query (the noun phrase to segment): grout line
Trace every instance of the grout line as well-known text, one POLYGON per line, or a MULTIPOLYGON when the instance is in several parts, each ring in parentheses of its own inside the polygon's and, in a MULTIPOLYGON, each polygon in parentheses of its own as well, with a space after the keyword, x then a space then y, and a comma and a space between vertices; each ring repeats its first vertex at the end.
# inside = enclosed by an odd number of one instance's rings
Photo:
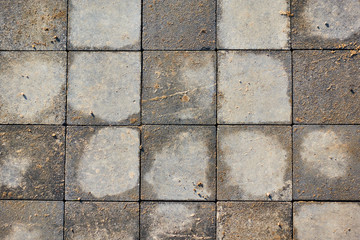
MULTIPOLYGON (((142 126, 143 119, 142 121, 143 112, 143 103, 142 105, 143 94, 142 89, 143 91, 143 78, 144 74, 143 71, 144 61, 143 40, 143 19, 144 5, 144 1, 142 0, 140 2, 141 6, 140 27, 140 39, 141 59, 141 63, 140 72, 141 70, 140 79, 140 112, 139 121, 141 126, 142 126)), ((141 203, 140 205, 141 199, 141 191, 142 183, 141 185, 142 176, 141 172, 142 166, 142 136, 143 132, 141 127, 139 129, 140 140, 139 138, 140 143, 139 148, 139 183, 138 194, 139 194, 138 198, 139 202, 138 207, 139 207, 138 216, 138 239, 141 239, 141 203)))
POLYGON ((217 233, 217 227, 218 229, 217 222, 217 213, 218 209, 217 208, 218 194, 217 190, 218 190, 218 142, 218 129, 217 125, 218 121, 218 56, 217 45, 218 33, 217 29, 218 7, 218 2, 219 1, 215 0, 215 125, 216 123, 215 132, 215 136, 216 140, 215 145, 215 197, 215 203, 214 224, 214 228, 215 232, 214 235, 216 240, 218 238, 217 233))

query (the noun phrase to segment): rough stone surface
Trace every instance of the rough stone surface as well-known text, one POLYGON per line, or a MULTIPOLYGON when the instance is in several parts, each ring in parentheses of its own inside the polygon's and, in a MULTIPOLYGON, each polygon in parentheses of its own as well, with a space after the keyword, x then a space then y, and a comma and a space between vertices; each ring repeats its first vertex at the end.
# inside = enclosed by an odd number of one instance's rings
POLYGON ((115 0, 111 1, 93 0, 69 0, 69 41, 68 46, 72 49, 88 49, 111 50, 140 50, 140 45, 141 10, 141 0, 115 0))
POLYGON ((360 178, 359 174, 360 170, 360 126, 296 126, 294 129, 294 188, 294 198, 301 200, 360 200, 360 178))
POLYGON ((339 48, 355 49, 358 45, 357 41, 359 41, 360 35, 360 2, 357 0, 344 0, 340 1, 336 0, 328 0, 324 1, 312 0, 292 0, 292 9, 294 16, 292 19, 292 48, 298 48, 317 49, 326 48, 330 49, 339 48))
POLYGON ((102 125, 106 124, 117 125, 125 125, 139 124, 141 67, 141 58, 140 53, 126 52, 71 52, 69 58, 68 101, 68 123, 72 124, 93 125, 102 125))
POLYGON ((63 200, 64 176, 64 127, 32 126, 0 126, 0 199, 31 199, 54 200, 63 200))
POLYGON ((283 203, 237 202, 217 202, 217 240, 231 240, 235 239, 240 240, 256 239, 259 240, 278 239, 288 240, 292 239, 292 225, 291 221, 292 213, 292 208, 291 203, 283 203))
POLYGON ((220 52, 218 60, 219 61, 218 74, 218 123, 230 123, 234 124, 241 123, 291 123, 291 57, 289 52, 231 52, 220 52))
POLYGON ((139 152, 140 138, 138 129, 134 128, 116 127, 68 127, 67 144, 66 179, 66 200, 74 199, 91 200, 138 200, 139 182, 139 152))
POLYGON ((139 203, 97 202, 99 203, 91 202, 66 202, 65 207, 65 239, 70 240, 110 239, 131 240, 139 239, 139 203))
POLYGON ((0 45, 0 50, 65 50, 66 46, 67 8, 67 0, 58 0, 54 1, 50 0, 1 0, 0 17, 1 34, 0 45))
POLYGON ((144 72, 142 98, 142 111, 143 115, 142 119, 144 123, 169 124, 174 124, 178 123, 183 124, 212 124, 216 123, 215 94, 216 96, 215 75, 215 53, 205 52, 145 52, 144 57, 144 72))
POLYGON ((215 203, 159 203, 147 202, 141 204, 141 239, 148 240, 175 240, 198 239, 208 240, 215 239, 215 203))
POLYGON ((295 51, 293 59, 294 73, 294 120, 296 123, 327 124, 360 124, 360 88, 359 84, 360 80, 359 70, 360 66, 360 55, 355 55, 350 51, 295 51))
POLYGON ((291 146, 291 127, 279 126, 220 126, 218 129, 218 177, 217 190, 219 200, 291 200, 292 179, 291 146))
POLYGON ((143 149, 142 154, 141 174, 142 178, 141 185, 141 199, 154 200, 214 200, 215 189, 216 139, 215 127, 207 127, 193 126, 189 127, 185 126, 147 126, 143 127, 142 142, 143 149))
POLYGON ((359 239, 360 233, 360 204, 356 203, 328 202, 324 203, 314 202, 294 202, 294 240, 337 240, 341 239, 346 240, 355 240, 359 239))
POLYGON ((63 124, 65 116, 65 99, 66 69, 66 52, 1 52, 0 55, 0 87, 0 124, 63 124))
POLYGON ((46 202, 38 201, 34 202, 30 201, 0 201, 0 239, 7 240, 50 240, 63 240, 63 202, 46 202))
POLYGON ((143 49, 170 49, 201 50, 206 50, 215 49, 215 13, 216 5, 215 0, 182 0, 184 1, 172 0, 163 1, 155 0, 143 0, 143 49))
POLYGON ((289 0, 275 0, 271 1, 265 0, 255 0, 251 1, 245 0, 218 0, 218 41, 218 48, 223 49, 289 49, 290 20, 289 19, 289 0))

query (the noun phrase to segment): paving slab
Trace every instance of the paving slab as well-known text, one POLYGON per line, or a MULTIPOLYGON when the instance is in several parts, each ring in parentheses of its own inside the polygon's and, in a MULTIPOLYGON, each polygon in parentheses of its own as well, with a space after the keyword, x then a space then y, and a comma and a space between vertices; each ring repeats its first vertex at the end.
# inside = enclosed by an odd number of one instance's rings
POLYGON ((140 125, 140 93, 141 71, 141 57, 140 53, 132 52, 70 52, 69 57, 68 90, 68 96, 67 100, 68 106, 68 111, 67 120, 69 124, 92 125, 140 125))
POLYGON ((216 138, 215 127, 189 126, 144 126, 142 134, 141 175, 142 179, 141 184, 141 199, 150 200, 200 200, 202 201, 215 199, 216 149, 216 138))
POLYGON ((211 203, 177 202, 178 203, 170 202, 143 202, 141 205, 141 239, 148 240, 155 240, 159 239, 168 240, 176 240, 199 239, 215 239, 215 203, 211 203))
POLYGON ((294 73, 294 105, 293 107, 295 123, 328 124, 360 124, 360 119, 360 88, 359 84, 360 80, 359 70, 360 66, 360 55, 355 55, 350 51, 342 50, 344 51, 294 51, 293 59, 294 73))
POLYGON ((294 198, 298 200, 360 200, 360 164, 359 160, 360 156, 360 126, 295 126, 294 129, 294 184, 294 198))
POLYGON ((139 168, 140 162, 139 155, 140 137, 138 128, 120 127, 69 127, 67 133, 67 139, 66 182, 66 200, 110 200, 117 201, 122 200, 131 201, 138 200, 139 184, 139 168))
POLYGON ((222 200, 279 200, 292 200, 292 175, 291 142, 291 127, 283 126, 218 126, 218 148, 217 199, 222 200))
POLYGON ((96 50, 140 50, 141 7, 141 0, 134 0, 130 1, 126 0, 115 0, 111 1, 93 0, 69 0, 69 38, 68 47, 71 49, 79 49, 83 50, 87 49, 96 50))
POLYGON ((0 52, 0 59, 1 64, 0 69, 1 73, 0 78, 0 124, 63 124, 65 116, 66 56, 66 52, 0 52))
POLYGON ((172 52, 144 52, 143 71, 142 110, 142 121, 146 124, 216 124, 216 110, 215 106, 216 92, 215 52, 172 52))
POLYGON ((67 0, 61 0, 54 1, 48 0, 29 0, 25 1, 21 0, 1 0, 0 19, 1 33, 0 50, 66 50, 67 20, 67 0))
POLYGON ((65 239, 68 240, 102 239, 115 239, 132 240, 139 239, 139 203, 109 202, 65 202, 65 239))
POLYGON ((218 0, 218 9, 217 30, 218 28, 217 42, 218 48, 223 49, 289 49, 290 33, 290 23, 289 0, 273 0, 275 1, 259 0, 252 1, 244 0, 218 0))
POLYGON ((23 201, 0 201, 0 238, 4 240, 36 240, 40 239, 45 240, 63 240, 63 202, 23 201))
POLYGON ((143 0, 143 49, 173 50, 177 49, 190 50, 211 50, 215 49, 216 11, 216 0, 185 0, 181 1, 173 0, 164 1, 154 0, 143 0))
POLYGON ((345 0, 341 1, 333 0, 322 1, 314 0, 292 0, 292 12, 293 16, 292 21, 292 47, 296 49, 330 49, 339 48, 354 49, 358 47, 358 43, 360 36, 360 2, 357 0, 345 0))
POLYGON ((292 206, 290 202, 288 203, 283 202, 279 203, 271 202, 217 202, 217 240, 228 240, 232 239, 245 240, 251 239, 264 240, 272 239, 277 240, 288 240, 292 239, 292 206))
POLYGON ((291 124, 291 91, 292 86, 291 79, 291 57, 290 52, 275 52, 243 51, 239 52, 235 51, 220 51, 218 57, 219 64, 218 69, 218 123, 228 123, 232 124, 247 123, 256 124, 260 123, 283 124, 291 124))
POLYGON ((64 179, 65 131, 64 127, 36 126, 0 126, 0 199, 30 199, 53 200, 63 200, 64 192, 64 179))
POLYGON ((340 239, 349 240, 355 240, 359 239, 360 233, 360 203, 331 202, 294 202, 294 240, 336 240, 340 239))

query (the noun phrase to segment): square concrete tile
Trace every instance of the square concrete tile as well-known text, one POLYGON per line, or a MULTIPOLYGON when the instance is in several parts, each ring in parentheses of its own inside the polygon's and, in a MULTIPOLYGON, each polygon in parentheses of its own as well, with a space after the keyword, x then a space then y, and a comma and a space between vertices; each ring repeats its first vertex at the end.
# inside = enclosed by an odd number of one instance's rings
POLYGON ((215 53, 207 52, 144 52, 143 70, 142 113, 142 122, 149 124, 216 124, 216 110, 215 106, 216 90, 215 53))
POLYGON ((199 50, 210 50, 215 49, 215 34, 216 4, 216 0, 182 0, 184 1, 172 0, 163 1, 155 0, 143 0, 143 49, 158 49, 164 50, 168 49, 199 50))
POLYGON ((360 203, 330 202, 320 203, 322 202, 294 202, 294 240, 337 240, 341 239, 348 240, 358 240, 360 235, 360 203))
POLYGON ((289 0, 275 0, 271 1, 263 0, 255 0, 251 1, 247 0, 218 0, 218 9, 217 30, 218 28, 217 42, 218 48, 223 49, 289 49, 289 43, 290 23, 289 16, 289 0))
POLYGON ((66 200, 127 200, 131 201, 138 200, 139 184, 139 168, 140 162, 139 155, 140 137, 138 128, 114 127, 68 127, 67 140, 66 181, 66 200))
POLYGON ((291 123, 291 57, 289 52, 253 52, 249 51, 243 52, 222 52, 219 53, 218 82, 218 123, 229 123, 233 124, 244 123, 291 123))
POLYGON ((290 202, 288 203, 280 202, 282 203, 250 202, 217 202, 217 240, 231 240, 235 239, 240 240, 245 240, 252 239, 261 240, 276 239, 281 240, 292 239, 292 206, 290 202))
POLYGON ((64 178, 65 134, 64 127, 32 126, 0 126, 0 199, 30 199, 53 200, 63 200, 64 192, 64 178))
POLYGON ((65 240, 100 239, 117 239, 122 240, 133 239, 131 240, 139 239, 139 203, 99 202, 65 202, 65 240))
POLYGON ((135 50, 140 49, 141 8, 141 0, 115 0, 111 1, 93 0, 69 0, 69 41, 68 45, 70 49, 87 49, 110 50, 135 50))
POLYGON ((69 56, 68 91, 68 111, 67 120, 70 124, 93 125, 139 125, 140 121, 140 93, 141 71, 141 57, 140 53, 130 52, 71 52, 69 56))
POLYGON ((345 0, 341 1, 335 0, 320 1, 316 0, 292 0, 292 12, 294 15, 292 19, 292 47, 295 48, 319 49, 326 48, 330 49, 341 48, 354 49, 359 46, 357 42, 360 40, 360 2, 357 0, 345 0))
POLYGON ((155 240, 159 239, 166 240, 208 239, 215 239, 215 203, 198 203, 190 202, 184 203, 179 202, 175 203, 165 203, 143 202, 141 205, 141 239, 148 240, 155 240))
POLYGON ((9 240, 25 240, 23 239, 35 240, 39 239, 44 240, 63 240, 63 202, 23 201, 0 201, 0 239, 9 240))
POLYGON ((330 124, 356 124, 360 123, 360 88, 359 84, 360 80, 359 70, 360 66, 360 55, 354 55, 349 51, 294 51, 293 63, 294 67, 294 121, 297 123, 304 123, 319 124, 323 123, 330 124))
POLYGON ((215 127, 187 126, 145 126, 143 129, 142 138, 141 175, 142 179, 141 184, 141 199, 152 200, 213 200, 215 199, 216 149, 216 136, 215 127))
POLYGON ((307 200, 360 200, 360 161, 360 126, 296 126, 294 129, 294 167, 293 171, 294 175, 294 199, 307 200))
POLYGON ((217 199, 222 200, 292 200, 292 178, 291 127, 281 126, 218 126, 218 167, 217 199))
POLYGON ((66 50, 67 19, 67 0, 58 0, 54 1, 50 0, 1 0, 0 19, 1 33, 0 50, 66 50))
POLYGON ((0 73, 0 124, 63 124, 65 116, 65 106, 66 64, 66 52, 0 52, 0 73))

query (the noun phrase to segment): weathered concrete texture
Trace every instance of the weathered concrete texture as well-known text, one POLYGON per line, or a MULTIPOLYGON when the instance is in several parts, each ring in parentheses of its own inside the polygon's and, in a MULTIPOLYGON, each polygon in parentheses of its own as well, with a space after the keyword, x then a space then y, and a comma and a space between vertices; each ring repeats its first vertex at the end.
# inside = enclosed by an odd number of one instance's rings
POLYGON ((359 84, 360 80, 359 70, 360 66, 360 55, 353 55, 354 53, 350 51, 294 51, 293 63, 294 69, 294 121, 298 123, 306 123, 319 124, 323 123, 332 124, 356 124, 360 123, 360 88, 359 84))
POLYGON ((215 124, 216 120, 215 97, 216 97, 215 68, 215 53, 205 52, 144 52, 143 70, 144 68, 142 99, 142 119, 144 123, 169 124, 215 124))
POLYGON ((117 239, 122 240, 132 240, 139 239, 139 204, 137 203, 100 202, 96 203, 88 202, 65 202, 65 239, 70 240, 88 240, 92 239, 97 240, 117 239))
POLYGON ((65 116, 65 95, 66 73, 66 52, 0 52, 0 73, 0 124, 24 124, 28 123, 35 124, 63 124, 65 116))
POLYGON ((217 191, 219 200, 292 200, 292 189, 291 136, 291 127, 269 126, 220 126, 218 129, 218 178, 217 191))
POLYGON ((289 49, 289 43, 290 22, 289 17, 289 0, 275 0, 271 1, 265 0, 255 0, 251 1, 245 0, 218 0, 218 48, 223 49, 289 49))
POLYGON ((237 202, 217 202, 217 240, 231 240, 235 239, 240 240, 256 239, 257 240, 266 240, 270 239, 279 240, 288 240, 292 239, 292 208, 291 203, 283 203, 237 202))
POLYGON ((216 5, 215 0, 182 0, 184 1, 172 0, 163 1, 155 0, 143 0, 143 49, 164 49, 207 50, 215 49, 215 19, 216 5))
POLYGON ((176 240, 201 239, 206 240, 215 239, 215 203, 160 203, 146 202, 141 204, 141 239, 148 240, 176 240))
POLYGON ((115 0, 111 1, 93 0, 69 0, 69 41, 68 45, 70 49, 88 49, 111 50, 140 50, 140 45, 141 10, 141 0, 115 0))
POLYGON ((358 240, 360 235, 360 203, 355 203, 329 202, 325 203, 313 202, 294 202, 294 240, 337 240, 341 239, 346 240, 358 240))
POLYGON ((76 199, 89 200, 95 199, 106 200, 138 200, 139 182, 139 152, 140 138, 138 129, 134 128, 104 127, 69 127, 67 139, 66 182, 66 200, 76 199))
POLYGON ((142 158, 141 170, 142 174, 141 189, 141 199, 154 200, 213 200, 215 191, 216 139, 215 127, 160 126, 146 126, 143 128, 142 141, 142 158))
POLYGON ((61 0, 53 1, 51 0, 1 0, 0 17, 1 36, 0 43, 0 50, 64 50, 66 46, 67 8, 67 0, 61 0))
POLYGON ((131 125, 140 123, 140 93, 141 71, 141 58, 140 53, 128 52, 71 52, 69 58, 68 101, 68 123, 72 124, 93 125, 103 125, 108 124, 115 125, 131 125))
POLYGON ((294 129, 294 167, 293 171, 294 175, 294 198, 301 200, 360 200, 360 161, 360 126, 296 126, 294 129))
POLYGON ((358 47, 358 43, 360 36, 360 2, 357 0, 344 0, 340 1, 336 0, 328 0, 324 1, 312 0, 292 0, 292 9, 294 16, 292 20, 292 48, 299 48, 317 49, 326 48, 341 48, 354 49, 358 47))
POLYGON ((63 202, 46 202, 38 201, 34 202, 30 201, 0 201, 0 239, 7 240, 50 240, 63 240, 63 202))
POLYGON ((26 199, 63 200, 64 176, 64 127, 28 126, 0 126, 0 199, 26 199))
POLYGON ((218 83, 218 123, 230 123, 234 124, 243 123, 291 123, 291 57, 289 52, 219 52, 218 83))

